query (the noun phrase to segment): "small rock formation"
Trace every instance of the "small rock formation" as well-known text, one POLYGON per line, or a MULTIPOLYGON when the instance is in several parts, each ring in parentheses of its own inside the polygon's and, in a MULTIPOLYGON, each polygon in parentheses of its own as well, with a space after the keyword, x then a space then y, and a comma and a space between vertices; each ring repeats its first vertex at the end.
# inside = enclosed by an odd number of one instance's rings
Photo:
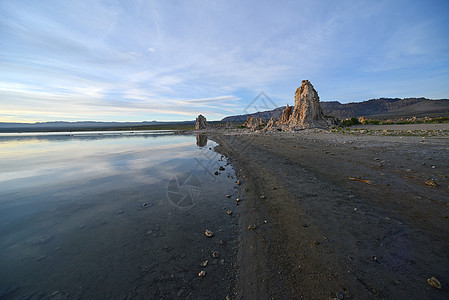
POLYGON ((200 114, 196 119, 195 130, 200 130, 207 129, 208 126, 206 122, 206 118, 204 116, 200 114))
POLYGON ((301 86, 296 90, 295 97, 295 106, 293 107, 287 105, 278 121, 270 120, 271 124, 264 129, 266 130, 280 129, 287 130, 293 130, 322 127, 328 127, 333 122, 326 120, 320 106, 318 94, 312 85, 308 80, 303 80, 301 86))
POLYGON ((271 117, 267 124, 267 125, 264 129, 265 131, 269 130, 273 130, 276 125, 276 121, 274 117, 271 117))
POLYGON ((279 120, 279 124, 286 125, 289 123, 290 118, 293 111, 293 107, 292 107, 287 104, 286 108, 284 109, 282 114, 279 120))
POLYGON ((251 115, 243 125, 244 126, 251 129, 255 130, 259 128, 259 126, 264 124, 262 118, 255 118, 252 116, 251 115))

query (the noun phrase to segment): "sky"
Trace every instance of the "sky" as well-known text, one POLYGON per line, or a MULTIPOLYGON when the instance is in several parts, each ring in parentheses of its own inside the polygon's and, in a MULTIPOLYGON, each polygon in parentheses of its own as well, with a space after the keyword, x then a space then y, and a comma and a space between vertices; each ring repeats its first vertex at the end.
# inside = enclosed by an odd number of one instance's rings
POLYGON ((172 121, 193 120, 200 113, 210 120, 219 120, 226 116, 270 109, 281 105, 294 104, 294 92, 306 78, 313 84, 322 101, 356 102, 381 97, 425 97, 433 99, 449 98, 449 1, 424 0, 290 1, 212 1, 152 1, 136 0, 98 1, 0 0, 0 122, 85 121, 172 121))

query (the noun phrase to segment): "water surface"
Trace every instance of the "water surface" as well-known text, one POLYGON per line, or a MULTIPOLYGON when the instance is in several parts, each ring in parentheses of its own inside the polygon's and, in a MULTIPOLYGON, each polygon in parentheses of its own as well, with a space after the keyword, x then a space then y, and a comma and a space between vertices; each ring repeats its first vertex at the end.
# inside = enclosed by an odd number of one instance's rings
POLYGON ((233 197, 227 199, 226 194, 237 195, 233 169, 213 149, 215 143, 202 136, 147 132, 92 132, 88 133, 31 134, 1 135, 0 141, 0 296, 15 298, 29 297, 38 299, 47 297, 80 298, 162 298, 207 297, 211 294, 226 296, 230 269, 235 255, 235 218, 226 214, 235 204, 233 197), (214 238, 206 238, 204 232, 207 228, 215 232, 214 238), (201 270, 206 270, 207 275, 204 279, 197 276, 201 270), (218 175, 214 174, 221 165, 227 169, 218 175), (207 267, 201 266, 208 259, 207 267))

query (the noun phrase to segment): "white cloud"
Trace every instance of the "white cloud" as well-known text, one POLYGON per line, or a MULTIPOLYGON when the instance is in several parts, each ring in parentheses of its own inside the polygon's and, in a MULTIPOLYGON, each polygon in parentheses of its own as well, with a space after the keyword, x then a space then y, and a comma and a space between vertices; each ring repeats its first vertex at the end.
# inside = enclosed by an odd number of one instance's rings
MULTIPOLYGON (((448 67, 449 46, 442 27, 447 20, 436 5, 415 6, 399 1, 394 3, 383 1, 356 3, 352 1, 259 3, 233 1, 224 3, 199 1, 179 2, 118 1, 106 4, 100 1, 53 2, 46 0, 27 3, 7 0, 0 3, 2 38, 5 42, 0 45, 0 67, 4 70, 0 75, 0 105, 14 112, 19 120, 22 109, 30 115, 55 117, 59 113, 62 118, 105 117, 159 119, 159 117, 192 118, 199 112, 205 111, 215 116, 238 113, 261 91, 265 91, 276 102, 286 103, 292 99, 294 91, 302 79, 311 79, 314 84, 326 88, 318 91, 325 99, 344 100, 334 98, 345 94, 344 85, 351 85, 351 95, 368 95, 383 85, 391 84, 392 76, 384 76, 389 72, 403 71, 402 75, 419 77, 429 63, 437 69, 448 67), (403 5, 403 16, 396 13, 403 5), (372 87, 372 81, 378 82, 378 87, 372 87)), ((449 92, 442 84, 448 73, 434 73, 438 78, 434 82, 434 89, 449 92)))

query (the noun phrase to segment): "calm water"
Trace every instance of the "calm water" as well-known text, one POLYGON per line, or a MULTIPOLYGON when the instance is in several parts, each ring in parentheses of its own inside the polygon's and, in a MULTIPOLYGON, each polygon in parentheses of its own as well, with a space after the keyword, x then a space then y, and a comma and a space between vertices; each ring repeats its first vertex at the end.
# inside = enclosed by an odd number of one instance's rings
POLYGON ((216 144, 205 136, 179 135, 168 132, 106 133, 91 132, 79 134, 67 133, 60 134, 2 135, 0 139, 0 297, 19 299, 61 298, 74 299, 177 298, 225 297, 236 249, 236 218, 225 213, 234 208, 238 192, 232 168, 212 149, 216 144), (216 236, 208 238, 203 234, 206 229, 214 231, 216 236), (227 169, 218 175, 213 174, 221 165, 227 169), (204 269, 207 275, 203 279, 197 276, 204 269), (201 266, 205 260, 209 260, 206 267, 201 266))

